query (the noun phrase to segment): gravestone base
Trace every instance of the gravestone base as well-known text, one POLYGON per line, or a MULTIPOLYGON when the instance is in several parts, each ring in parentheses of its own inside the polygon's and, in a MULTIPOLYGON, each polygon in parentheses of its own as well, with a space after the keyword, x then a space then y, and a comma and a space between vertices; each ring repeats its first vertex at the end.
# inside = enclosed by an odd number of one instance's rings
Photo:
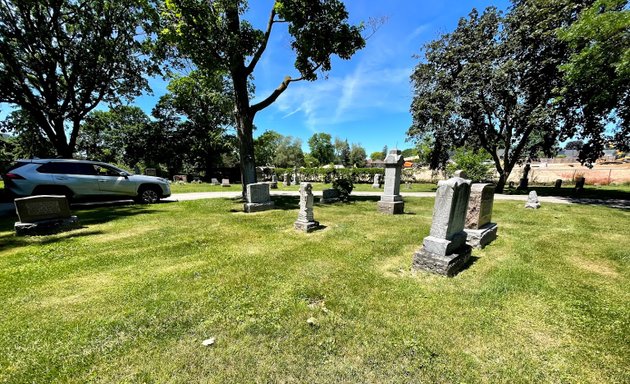
POLYGON ((319 202, 322 204, 331 204, 336 203, 341 201, 340 198, 328 198, 320 197, 320 198, 319 202))
POLYGON ((319 228, 319 226, 320 226, 318 221, 312 221, 308 222, 304 221, 299 221, 299 220, 294 223, 294 228, 308 233, 313 231, 319 228))
POLYGON ((26 236, 47 235, 68 230, 75 229, 80 227, 77 216, 70 216, 69 218, 45 220, 31 223, 15 222, 14 227, 17 236, 26 236))
POLYGON ((376 189, 380 189, 381 187, 381 185, 379 184, 372 184, 372 188, 376 189))
POLYGON ((495 223, 489 223, 479 229, 464 229, 467 235, 466 243, 472 247, 480 249, 484 248, 488 244, 495 240, 497 236, 498 225, 495 223))
POLYGON ((389 202, 379 201, 377 207, 378 205, 378 211, 385 214, 403 214, 404 212, 404 201, 399 201, 389 202))
POLYGON ((444 256, 427 251, 424 246, 414 253, 412 265, 412 270, 422 270, 446 276, 451 277, 458 273, 467 263, 471 255, 472 247, 465 245, 456 250, 458 251, 444 256))
POLYGON ((276 182, 271 182, 270 185, 270 189, 278 189, 278 183, 276 182))
POLYGON ((274 207, 274 203, 272 200, 271 202, 263 203, 245 203, 244 206, 244 212, 247 213, 259 212, 273 209, 274 207))

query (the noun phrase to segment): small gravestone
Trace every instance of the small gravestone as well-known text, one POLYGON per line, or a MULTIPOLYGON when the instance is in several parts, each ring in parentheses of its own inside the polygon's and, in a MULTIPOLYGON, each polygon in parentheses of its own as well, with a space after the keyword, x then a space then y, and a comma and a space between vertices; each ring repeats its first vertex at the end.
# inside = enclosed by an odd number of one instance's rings
POLYGON ((217 178, 211 178, 211 184, 216 186, 220 185, 220 184, 217 178))
POLYGON ((538 209, 541 205, 538 198, 536 191, 531 191, 529 192, 528 199, 525 205, 525 208, 538 209))
POLYGON ((22 198, 18 198, 14 200, 19 221, 14 224, 15 231, 17 236, 30 235, 42 235, 54 233, 59 231, 77 228, 79 224, 77 216, 71 215, 68 202, 66 196, 46 195, 41 195, 22 198))
POLYGON ((562 185, 562 179, 557 179, 555 182, 555 186, 553 186, 557 189, 560 189, 562 185))
POLYGON ((576 180, 575 190, 578 192, 582 191, 584 189, 585 183, 585 177, 578 177, 576 180))
POLYGON ((273 174, 271 179, 270 186, 271 189, 277 189, 278 187, 278 179, 277 175, 273 174))
POLYGON ((313 206, 314 198, 312 192, 312 185, 309 183, 300 183, 300 207, 297 220, 294 224, 294 228, 305 232, 310 232, 318 228, 320 223, 314 220, 313 206))
POLYGON ((376 188, 380 189, 381 187, 381 174, 375 174, 374 176, 374 180, 372 186, 372 188, 376 188))
POLYGON ((378 210, 383 213, 390 214, 402 214, 404 211, 404 202, 400 193, 400 182, 402 167, 405 162, 400 150, 394 149, 396 150, 391 150, 385 160, 385 171, 384 192, 378 204, 378 210))
POLYGON ((231 185, 229 179, 222 179, 221 186, 224 187, 231 187, 231 185))
POLYGON ((187 175, 174 175, 173 177, 173 181, 176 182, 182 182, 187 183, 187 175))
POLYGON ((496 239, 498 226, 491 221, 494 197, 494 185, 485 183, 474 183, 471 187, 465 225, 465 231, 467 234, 467 244, 476 248, 482 248, 491 242, 496 239))
POLYGON ((424 238, 422 247, 414 253, 412 265, 413 270, 423 270, 451 277, 464 267, 471 255, 471 247, 466 243, 467 235, 464 229, 471 181, 458 177, 453 178, 439 181, 436 195, 431 227, 429 236, 424 238))
POLYGON ((150 176, 157 176, 157 172, 156 168, 146 168, 145 171, 145 175, 150 176))
POLYGON ((293 185, 296 185, 300 184, 300 181, 298 173, 297 168, 294 168, 293 174, 293 178, 292 181, 293 185))
POLYGON ((522 190, 526 190, 528 187, 528 175, 531 168, 531 167, 530 163, 527 163, 524 168, 523 176, 520 180, 519 186, 518 189, 522 190))
POLYGON ((335 203, 340 201, 340 195, 338 190, 333 188, 328 188, 330 189, 325 189, 322 191, 322 195, 320 199, 320 203, 324 204, 328 204, 335 203))
POLYGON ((291 184, 290 177, 289 173, 284 173, 283 184, 285 186, 290 186, 291 184))
POLYGON ((274 203, 270 197, 270 187, 269 183, 254 183, 246 185, 246 202, 244 205, 244 212, 249 213, 263 211, 271 209, 274 207, 274 203))

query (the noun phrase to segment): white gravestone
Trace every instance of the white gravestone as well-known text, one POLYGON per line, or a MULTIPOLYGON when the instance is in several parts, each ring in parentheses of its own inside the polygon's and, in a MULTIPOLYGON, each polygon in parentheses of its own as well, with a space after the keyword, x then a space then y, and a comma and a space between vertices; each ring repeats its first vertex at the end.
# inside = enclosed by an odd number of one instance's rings
POLYGON ((294 224, 294 228, 305 232, 310 232, 319 228, 319 222, 315 221, 313 209, 314 198, 312 192, 312 185, 309 183, 300 183, 300 207, 297 220, 294 224))

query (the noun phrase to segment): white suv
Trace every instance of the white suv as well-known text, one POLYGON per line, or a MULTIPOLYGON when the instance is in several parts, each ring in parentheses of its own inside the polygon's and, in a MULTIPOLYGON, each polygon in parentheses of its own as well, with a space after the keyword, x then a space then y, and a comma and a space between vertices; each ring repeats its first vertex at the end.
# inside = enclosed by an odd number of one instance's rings
POLYGON ((20 160, 2 176, 7 190, 15 196, 24 196, 48 194, 59 194, 64 195, 71 199, 86 198, 99 196, 103 197, 130 197, 140 203, 156 203, 160 199, 171 195, 170 187, 168 181, 162 178, 140 175, 134 175, 109 164, 94 161, 59 159, 34 159, 30 160, 20 160))

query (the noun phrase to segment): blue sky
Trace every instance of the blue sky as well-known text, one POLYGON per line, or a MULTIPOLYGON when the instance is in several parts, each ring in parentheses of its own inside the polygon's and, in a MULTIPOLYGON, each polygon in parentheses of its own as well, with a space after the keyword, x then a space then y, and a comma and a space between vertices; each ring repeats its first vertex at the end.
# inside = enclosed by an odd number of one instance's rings
MULTIPOLYGON (((304 151, 308 151, 307 139, 317 132, 325 132, 353 143, 360 143, 366 150, 368 155, 374 151, 380 151, 385 145, 402 149, 412 146, 406 139, 405 133, 411 123, 409 109, 412 93, 409 77, 418 60, 412 56, 420 53, 422 45, 444 33, 452 31, 460 18, 467 15, 472 8, 483 9, 489 5, 505 10, 510 2, 503 0, 448 1, 444 0, 345 0, 351 22, 355 24, 373 17, 387 17, 388 21, 369 39, 365 48, 346 62, 335 57, 329 76, 313 82, 293 82, 274 104, 256 115, 256 137, 267 129, 302 139, 304 151)), ((293 68, 294 56, 290 48, 290 38, 285 25, 275 25, 267 48, 255 72, 256 99, 262 99, 275 89, 285 76, 299 77, 297 71, 293 68)), ((265 27, 274 0, 250 0, 250 8, 245 18, 261 29, 265 27)), ((153 95, 145 95, 138 98, 132 103, 141 107, 149 114, 159 97, 166 92, 166 83, 160 79, 151 79, 153 95)))
MULTIPOLYGON (((412 97, 412 92, 409 77, 418 61, 413 55, 420 53, 423 44, 455 28, 460 17, 467 15, 473 7, 481 10, 490 5, 505 10, 509 5, 508 1, 476 0, 472 1, 376 0, 345 0, 351 21, 356 24, 371 17, 387 16, 388 20, 368 41, 366 47, 349 60, 334 59, 332 68, 327 77, 313 82, 293 82, 274 104, 257 114, 255 121, 257 136, 266 130, 272 130, 302 139, 304 151, 309 151, 307 139, 317 132, 325 132, 353 143, 360 143, 366 150, 368 155, 374 151, 380 151, 384 145, 403 149, 413 145, 406 140, 405 133, 411 123, 409 109, 412 97)), ((290 48, 290 37, 285 25, 275 25, 267 48, 255 71, 256 99, 262 99, 278 86, 285 76, 298 77, 298 72, 293 68, 294 56, 290 48)), ((250 9, 245 17, 257 27, 264 29, 273 0, 250 0, 250 9)), ((165 92, 165 83, 155 79, 152 83, 155 95, 138 98, 135 103, 150 112, 158 97, 165 92)))

